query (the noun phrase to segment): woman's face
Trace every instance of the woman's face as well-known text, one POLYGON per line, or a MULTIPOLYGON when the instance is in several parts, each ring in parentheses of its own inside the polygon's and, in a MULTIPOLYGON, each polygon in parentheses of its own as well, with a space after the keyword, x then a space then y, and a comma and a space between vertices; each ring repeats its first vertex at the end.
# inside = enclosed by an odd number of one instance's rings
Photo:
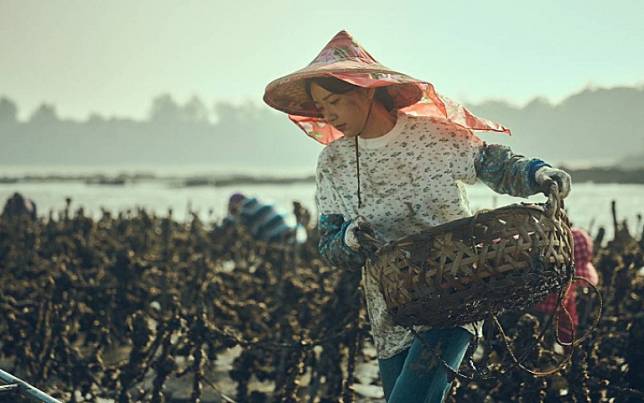
POLYGON ((316 107, 323 116, 324 120, 339 130, 347 137, 354 137, 359 134, 361 130, 369 110, 369 106, 372 101, 369 96, 369 90, 364 88, 358 88, 343 94, 334 94, 323 88, 315 83, 311 83, 311 95, 316 107))

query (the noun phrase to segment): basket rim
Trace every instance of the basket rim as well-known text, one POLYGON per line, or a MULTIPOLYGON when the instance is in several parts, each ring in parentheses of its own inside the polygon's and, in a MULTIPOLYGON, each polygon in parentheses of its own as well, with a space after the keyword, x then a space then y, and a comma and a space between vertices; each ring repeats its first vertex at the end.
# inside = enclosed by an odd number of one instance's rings
POLYGON ((388 241, 379 248, 379 252, 392 248, 401 243, 418 241, 418 238, 422 238, 451 230, 456 227, 471 223, 472 220, 485 220, 493 218, 500 213, 518 213, 523 215, 533 213, 544 215, 544 218, 549 218, 546 213, 546 203, 526 203, 522 202, 508 205, 493 209, 483 209, 476 213, 468 217, 464 217, 435 226, 413 234, 406 235, 396 240, 388 241))

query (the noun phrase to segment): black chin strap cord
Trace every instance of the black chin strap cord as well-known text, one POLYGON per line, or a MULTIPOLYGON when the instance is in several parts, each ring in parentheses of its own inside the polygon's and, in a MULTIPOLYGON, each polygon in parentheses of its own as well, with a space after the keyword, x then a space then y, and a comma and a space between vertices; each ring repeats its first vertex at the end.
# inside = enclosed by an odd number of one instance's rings
POLYGON ((361 195, 360 176, 359 159, 358 140, 358 136, 356 136, 355 139, 355 147, 356 163, 357 185, 358 207, 359 210, 361 207, 361 195))
POLYGON ((362 205, 361 198, 360 174, 359 161, 359 157, 358 138, 364 130, 367 124, 370 117, 373 105, 373 97, 369 106, 368 113, 361 130, 355 137, 355 148, 356 164, 357 186, 358 205, 358 209, 360 209, 362 205))

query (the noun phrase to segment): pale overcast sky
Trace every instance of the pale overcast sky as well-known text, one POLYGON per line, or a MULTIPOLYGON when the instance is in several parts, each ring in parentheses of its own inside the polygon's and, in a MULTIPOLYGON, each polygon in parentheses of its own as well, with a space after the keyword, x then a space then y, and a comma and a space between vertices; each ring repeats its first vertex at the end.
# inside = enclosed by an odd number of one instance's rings
POLYGON ((551 0, 531 1, 417 0, 413 1, 347 0, 305 1, 273 0, 235 1, 157 0, 0 0, 0 93, 16 101, 23 119, 42 101, 56 104, 60 116, 84 119, 90 112, 139 118, 145 117, 152 97, 167 91, 182 103, 195 94, 211 105, 216 101, 252 101, 260 104, 265 85, 271 80, 308 64, 337 31, 347 29, 374 57, 387 66, 434 83, 439 92, 462 102, 477 102, 487 99, 505 99, 520 106, 537 95, 556 102, 590 84, 608 87, 619 85, 644 85, 644 2, 635 0, 551 0))

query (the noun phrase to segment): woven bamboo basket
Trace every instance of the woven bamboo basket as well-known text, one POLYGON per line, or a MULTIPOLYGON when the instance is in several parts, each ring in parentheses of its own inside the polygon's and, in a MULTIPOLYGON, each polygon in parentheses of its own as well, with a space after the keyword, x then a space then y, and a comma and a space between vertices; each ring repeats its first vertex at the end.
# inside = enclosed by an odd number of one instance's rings
POLYGON ((526 309, 544 299, 549 293, 558 292, 571 281, 574 271, 572 241, 569 222, 555 188, 550 194, 547 202, 534 204, 521 203, 478 213, 474 216, 453 221, 384 245, 378 249, 367 264, 367 273, 377 277, 388 308, 396 323, 404 326, 427 325, 434 327, 451 327, 483 319, 507 309, 526 309))

